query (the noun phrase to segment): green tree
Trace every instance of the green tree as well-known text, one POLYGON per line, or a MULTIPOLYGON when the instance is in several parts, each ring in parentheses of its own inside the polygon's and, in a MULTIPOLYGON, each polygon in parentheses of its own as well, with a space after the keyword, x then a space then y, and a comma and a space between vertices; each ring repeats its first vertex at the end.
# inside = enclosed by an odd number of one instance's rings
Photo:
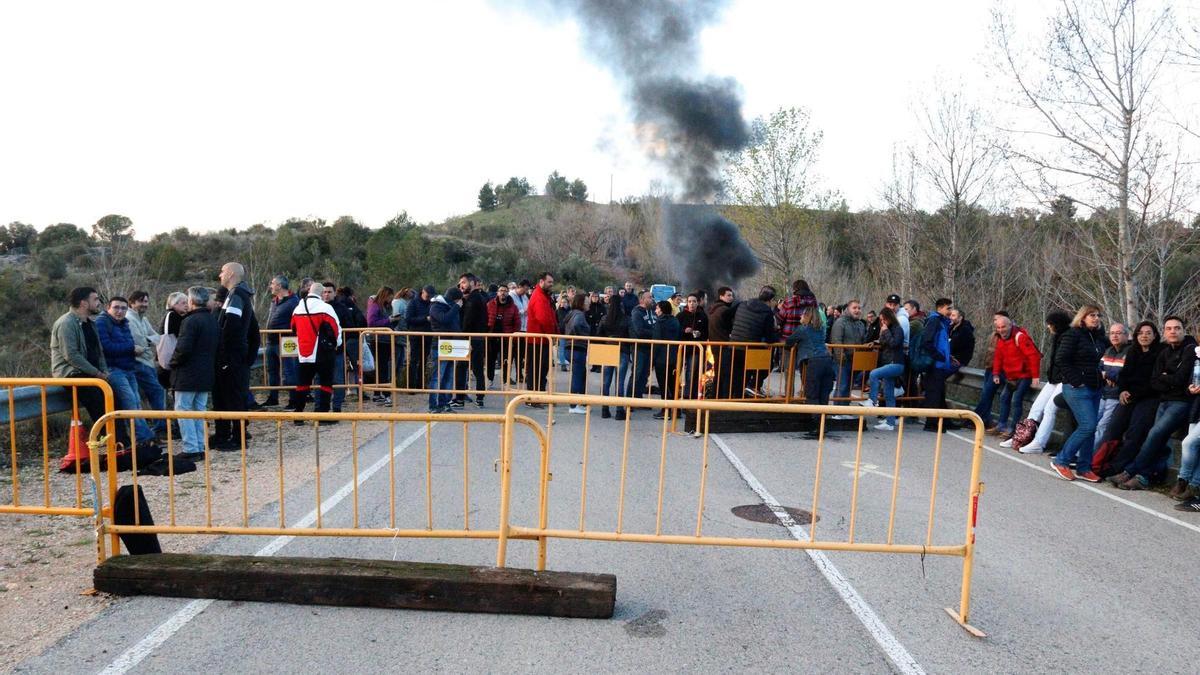
POLYGON ((59 223, 45 228, 38 237, 34 245, 35 251, 39 251, 56 248, 70 244, 78 244, 86 246, 91 243, 91 239, 85 231, 73 224, 65 223, 59 223))
POLYGON ((182 252, 174 246, 168 243, 159 243, 151 246, 144 251, 144 259, 152 276, 164 281, 178 281, 184 279, 186 272, 186 260, 182 252))
POLYGON ((19 222, 13 222, 6 226, 0 226, 0 253, 27 252, 32 251, 37 239, 37 232, 34 226, 19 222))
POLYGON ((533 190, 527 179, 513 176, 502 186, 495 187, 495 193, 498 201, 503 204, 507 208, 511 208, 512 204, 527 196, 533 194, 533 190))
POLYGON ((99 219, 92 227, 92 232, 95 237, 102 242, 112 245, 131 238, 133 233, 131 219, 125 216, 116 214, 109 214, 99 219))
POLYGON ((440 255, 440 248, 432 245, 406 213, 401 213, 371 235, 366 248, 366 277, 372 289, 386 284, 396 288, 403 286, 417 286, 431 281, 432 271, 441 268, 444 263, 440 255))
POLYGON ((478 204, 480 209, 484 211, 493 211, 497 206, 498 202, 496 192, 493 187, 493 184, 489 181, 482 186, 478 194, 478 204))
POLYGON ((545 186, 545 194, 559 200, 570 198, 570 185, 569 181, 555 170, 548 177, 545 186))
POLYGON ((586 201, 588 196, 588 189, 584 181, 577 178, 569 185, 569 193, 570 197, 578 201, 586 201))

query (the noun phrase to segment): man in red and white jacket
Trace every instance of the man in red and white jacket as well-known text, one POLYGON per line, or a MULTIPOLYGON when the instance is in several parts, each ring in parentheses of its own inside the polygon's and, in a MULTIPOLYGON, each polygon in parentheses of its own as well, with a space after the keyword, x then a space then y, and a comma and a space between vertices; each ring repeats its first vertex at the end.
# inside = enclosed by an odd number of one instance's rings
MULTIPOLYGON (((320 384, 315 407, 315 412, 329 412, 332 396, 333 368, 335 363, 334 352, 318 355, 318 336, 323 325, 330 326, 338 346, 342 345, 342 333, 340 323, 333 308, 321 298, 321 286, 314 284, 294 309, 291 320, 291 328, 297 338, 299 367, 298 384, 291 394, 289 408, 295 412, 303 412, 314 377, 319 377, 320 384)), ((304 425, 303 420, 295 420, 295 425, 304 425)), ((322 424, 336 424, 336 422, 325 422, 322 424)))

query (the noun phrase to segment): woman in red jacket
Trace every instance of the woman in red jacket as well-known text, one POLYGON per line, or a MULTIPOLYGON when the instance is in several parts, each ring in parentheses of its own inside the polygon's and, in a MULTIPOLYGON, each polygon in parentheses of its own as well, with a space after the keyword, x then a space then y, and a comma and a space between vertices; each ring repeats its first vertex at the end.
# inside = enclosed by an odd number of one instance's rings
MULTIPOLYGON (((487 302, 487 322, 488 332, 496 337, 489 338, 487 354, 488 358, 487 369, 487 377, 489 384, 494 381, 496 366, 500 362, 502 382, 509 378, 510 366, 510 359, 509 355, 513 340, 509 337, 520 329, 520 311, 509 296, 508 286, 497 286, 496 296, 487 302)), ((516 374, 513 372, 514 384, 516 374)))

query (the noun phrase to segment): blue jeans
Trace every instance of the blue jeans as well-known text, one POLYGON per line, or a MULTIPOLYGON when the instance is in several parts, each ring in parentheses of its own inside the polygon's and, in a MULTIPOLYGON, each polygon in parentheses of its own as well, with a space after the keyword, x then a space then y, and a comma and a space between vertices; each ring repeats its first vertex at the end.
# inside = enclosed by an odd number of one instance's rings
POLYGON ((628 397, 632 395, 632 385, 630 377, 630 373, 632 364, 632 358, 629 352, 621 351, 620 356, 617 380, 617 396, 628 397))
MULTIPOLYGON (((140 392, 146 399, 149 404, 149 409, 156 410, 165 410, 166 398, 165 391, 159 382, 156 369, 140 361, 135 364, 134 373, 140 392)), ((159 436, 165 435, 167 419, 155 420, 151 426, 159 436)))
POLYGON ((634 379, 630 386, 632 392, 632 396, 636 398, 643 398, 646 393, 651 365, 651 353, 649 345, 636 345, 634 354, 635 366, 634 379))
MULTIPOLYGON (((139 391, 136 376, 132 370, 126 370, 119 368, 111 368, 108 382, 113 390, 117 408, 123 410, 141 410, 139 391)), ((133 421, 138 443, 155 439, 155 434, 144 419, 138 418, 133 421)), ((116 422, 128 426, 124 420, 116 422)))
POLYGON ((1182 445, 1182 454, 1179 474, 1178 478, 1185 481, 1191 486, 1200 488, 1200 423, 1194 423, 1190 425, 1188 434, 1184 439, 1182 445))
POLYGON ((1006 378, 1001 374, 999 384, 993 383, 994 375, 992 370, 989 368, 984 371, 981 393, 979 401, 974 411, 982 420, 985 428, 992 426, 992 416, 993 402, 997 393, 1006 385, 1006 378))
POLYGON ((1068 466, 1072 461, 1076 461, 1076 473, 1085 473, 1090 471, 1094 448, 1093 442, 1098 419, 1098 409, 1101 397, 1101 390, 1097 388, 1064 384, 1062 393, 1077 423, 1076 429, 1067 440, 1059 454, 1055 458, 1055 463, 1061 466, 1068 466))
MULTIPOLYGON (((182 437, 182 447, 184 453, 202 453, 204 440, 204 420, 181 418, 179 424, 182 437)), ((210 392, 186 392, 176 391, 174 405, 175 411, 196 411, 201 412, 206 411, 210 396, 210 392)))
POLYGON ((456 361, 435 361, 434 366, 431 370, 429 389, 434 390, 429 395, 429 408, 432 410, 444 407, 450 403, 454 384, 454 377, 456 361))
POLYGON ((1119 399, 1115 398, 1102 398, 1099 408, 1099 416, 1096 433, 1094 438, 1093 445, 1097 448, 1100 446, 1119 403, 1119 399))
POLYGON ((810 359, 807 364, 805 383, 805 403, 815 405, 828 405, 833 385, 835 365, 832 359, 828 356, 821 356, 810 359))
POLYGON ((1161 401, 1158 407, 1154 424, 1143 442, 1140 450, 1132 463, 1125 467, 1126 472, 1137 477, 1144 485, 1148 485, 1151 477, 1165 469, 1168 457, 1167 442, 1175 431, 1187 425, 1191 405, 1191 401, 1161 401))
MULTIPOLYGON (((279 341, 278 335, 272 334, 268 340, 265 349, 264 358, 267 371, 267 384, 273 387, 283 385, 289 387, 294 387, 298 379, 298 360, 294 358, 280 358, 279 341), (282 360, 282 382, 280 377, 281 373, 280 360, 282 360)), ((280 391, 272 389, 268 395, 273 399, 277 399, 280 391)))
POLYGON ((568 365, 569 361, 569 356, 567 352, 567 340, 558 339, 557 357, 559 365, 568 365))
MULTIPOLYGON (((335 353, 331 379, 333 387, 332 402, 331 409, 335 412, 340 412, 346 395, 346 390, 338 386, 345 384, 345 354, 340 352, 335 353)), ((319 374, 315 379, 317 383, 324 385, 329 383, 323 382, 319 374)))
MULTIPOLYGON (((842 398, 848 397, 852 383, 852 373, 853 359, 852 354, 846 354, 838 367, 836 391, 836 397, 842 398)), ((850 402, 845 400, 835 402, 835 405, 846 405, 850 402)))
POLYGON ((1000 416, 997 424, 1000 431, 1005 432, 1011 432, 1015 430, 1015 426, 1021 419, 1024 413, 1024 399, 1031 387, 1033 381, 1029 378, 1023 378, 1015 381, 1015 389, 1009 388, 1005 379, 1001 375, 1001 384, 1005 385, 1001 398, 1000 416))
POLYGON ((570 393, 575 394, 581 394, 585 393, 586 387, 586 378, 588 370, 587 359, 587 351, 585 346, 581 348, 571 348, 568 352, 568 357, 571 367, 571 378, 570 393))
MULTIPOLYGON (((882 383, 886 407, 896 407, 895 392, 895 380, 903 375, 905 368, 903 364, 886 364, 871 371, 868 378, 870 387, 869 394, 869 401, 874 402, 878 401, 879 390, 882 383)), ((890 425, 895 425, 897 421, 895 416, 889 416, 885 419, 890 425)))

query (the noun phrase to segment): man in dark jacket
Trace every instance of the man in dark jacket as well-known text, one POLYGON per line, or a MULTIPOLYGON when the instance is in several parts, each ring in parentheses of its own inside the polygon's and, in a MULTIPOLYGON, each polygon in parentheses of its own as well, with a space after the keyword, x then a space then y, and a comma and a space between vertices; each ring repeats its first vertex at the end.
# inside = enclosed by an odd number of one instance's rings
MULTIPOLYGON (((283 274, 273 277, 268 287, 272 297, 266 326, 268 330, 290 331, 291 316, 299 300, 298 296, 290 291, 290 280, 283 274)), ((296 384, 297 366, 295 358, 280 358, 280 344, 284 333, 269 333, 265 345, 264 358, 269 386, 274 387, 284 386, 293 388, 296 384)), ((279 406, 279 390, 272 388, 262 406, 279 406)))
MULTIPOLYGON (((955 369, 950 349, 950 314, 952 310, 952 301, 946 298, 941 298, 935 301, 935 312, 928 317, 920 334, 921 348, 932 357, 932 366, 923 373, 922 381, 924 392, 923 407, 933 409, 949 409, 944 393, 947 378, 955 369)), ((938 430, 937 419, 930 417, 925 421, 924 430, 934 432, 938 430)), ((942 425, 942 429, 958 429, 962 426, 953 420, 945 420, 942 425)))
MULTIPOLYGON (((206 410, 216 377, 216 361, 219 336, 217 317, 207 310, 208 292, 204 287, 195 286, 188 289, 189 311, 181 324, 179 338, 170 364, 171 385, 175 393, 175 411, 202 412, 206 410)), ((203 444, 204 424, 202 420, 184 418, 179 420, 183 448, 176 458, 195 461, 205 459, 203 444)))
MULTIPOLYGON (((716 342, 728 342, 731 325, 729 312, 735 299, 735 292, 730 287, 719 287, 716 293, 716 298, 707 311, 708 319, 709 340, 716 342)), ((733 349, 727 345, 714 347, 714 376, 717 398, 727 398, 733 378, 733 349)))
MULTIPOLYGON (((245 282, 245 269, 240 263, 229 262, 222 267, 219 277, 223 288, 228 289, 228 294, 217 316, 220 333, 216 361, 216 380, 213 396, 213 409, 217 411, 245 412, 249 389, 250 368, 256 358, 259 345, 259 330, 253 307, 253 292, 245 282)), ((230 420, 217 420, 214 425, 215 433, 210 439, 210 447, 218 450, 235 451, 241 448, 241 433, 234 434, 235 424, 230 420)), ((244 436, 249 439, 250 435, 247 431, 244 436)))
MULTIPOLYGON (((467 275, 462 305, 462 331, 470 333, 486 334, 488 325, 487 300, 481 280, 473 275, 467 275)), ((476 390, 482 392, 487 386, 485 367, 487 358, 486 337, 471 337, 470 342, 471 348, 469 360, 470 374, 474 376, 476 390)), ((464 407, 467 396, 464 392, 468 387, 468 373, 464 367, 456 370, 456 393, 454 407, 464 407)), ((478 393, 475 399, 476 406, 482 408, 484 404, 484 394, 478 393)))
MULTIPOLYGON (((108 382, 112 388, 118 409, 141 410, 140 396, 135 373, 136 358, 144 348, 135 344, 126 315, 130 305, 124 297, 114 295, 110 300, 106 312, 100 315, 95 326, 109 371, 108 382)), ((134 428, 138 443, 155 441, 154 432, 144 419, 136 418, 134 428)))
POLYGON ((1190 417, 1192 396, 1188 390, 1196 357, 1196 341, 1185 333, 1184 321, 1178 316, 1168 316, 1163 325, 1164 348, 1159 352, 1150 381, 1150 388, 1159 395, 1159 403, 1153 426, 1143 442, 1140 451, 1133 461, 1124 468, 1126 479, 1117 485, 1122 489, 1139 490, 1148 488, 1154 478, 1161 476, 1165 471, 1169 457, 1167 442, 1176 431, 1187 427, 1190 417))
POLYGON ((635 292, 633 282, 627 281, 624 285, 625 294, 620 299, 623 310, 627 316, 631 316, 634 309, 640 305, 639 295, 635 292))
MULTIPOLYGON (((643 291, 638 298, 639 303, 630 313, 630 332, 629 337, 642 340, 649 340, 653 338, 654 327, 657 320, 654 311, 655 304, 650 291, 643 291)), ((652 365, 652 353, 651 344, 637 343, 634 350, 634 373, 633 398, 640 398, 644 397, 648 383, 650 369, 652 365)))
MULTIPOLYGON (((428 379, 427 367, 432 340, 430 337, 421 335, 410 335, 408 354, 408 389, 421 388, 428 379)), ((406 326, 409 333, 426 333, 431 331, 429 316, 430 303, 437 294, 433 285, 427 285, 409 302, 406 312, 406 326)))
POLYGON ((949 338, 953 372, 957 372, 963 367, 969 365, 974 355, 976 341, 974 328, 970 321, 966 319, 959 309, 953 308, 950 313, 949 338))
MULTIPOLYGON (((450 360, 443 360, 438 357, 440 349, 435 352, 435 362, 429 384, 429 413, 446 413, 454 411, 451 406, 452 389, 455 385, 455 369, 462 361, 450 360)), ((453 333, 462 331, 461 316, 462 292, 456 287, 451 287, 445 294, 434 297, 430 305, 428 315, 433 333, 453 333)), ((458 340, 458 336, 443 339, 458 340)))
MULTIPOLYGON (((771 286, 763 286, 755 299, 734 304, 729 310, 732 315, 732 328, 730 332, 730 340, 736 342, 775 344, 779 340, 775 322, 776 289, 771 286)), ((746 348, 737 348, 733 356, 733 392, 740 398, 743 392, 749 396, 757 396, 762 393, 760 389, 767 373, 761 370, 745 373, 746 348)))
MULTIPOLYGON (((329 305, 336 315, 342 338, 341 343, 336 347, 332 372, 332 382, 333 390, 331 403, 333 412, 341 412, 346 393, 345 384, 347 376, 347 338, 349 334, 345 332, 345 328, 354 327, 354 318, 352 309, 337 292, 336 286, 333 281, 325 280, 321 296, 322 301, 329 305)), ((322 385, 327 384, 317 376, 318 382, 322 385)), ((351 376, 357 375, 355 366, 351 376)))

